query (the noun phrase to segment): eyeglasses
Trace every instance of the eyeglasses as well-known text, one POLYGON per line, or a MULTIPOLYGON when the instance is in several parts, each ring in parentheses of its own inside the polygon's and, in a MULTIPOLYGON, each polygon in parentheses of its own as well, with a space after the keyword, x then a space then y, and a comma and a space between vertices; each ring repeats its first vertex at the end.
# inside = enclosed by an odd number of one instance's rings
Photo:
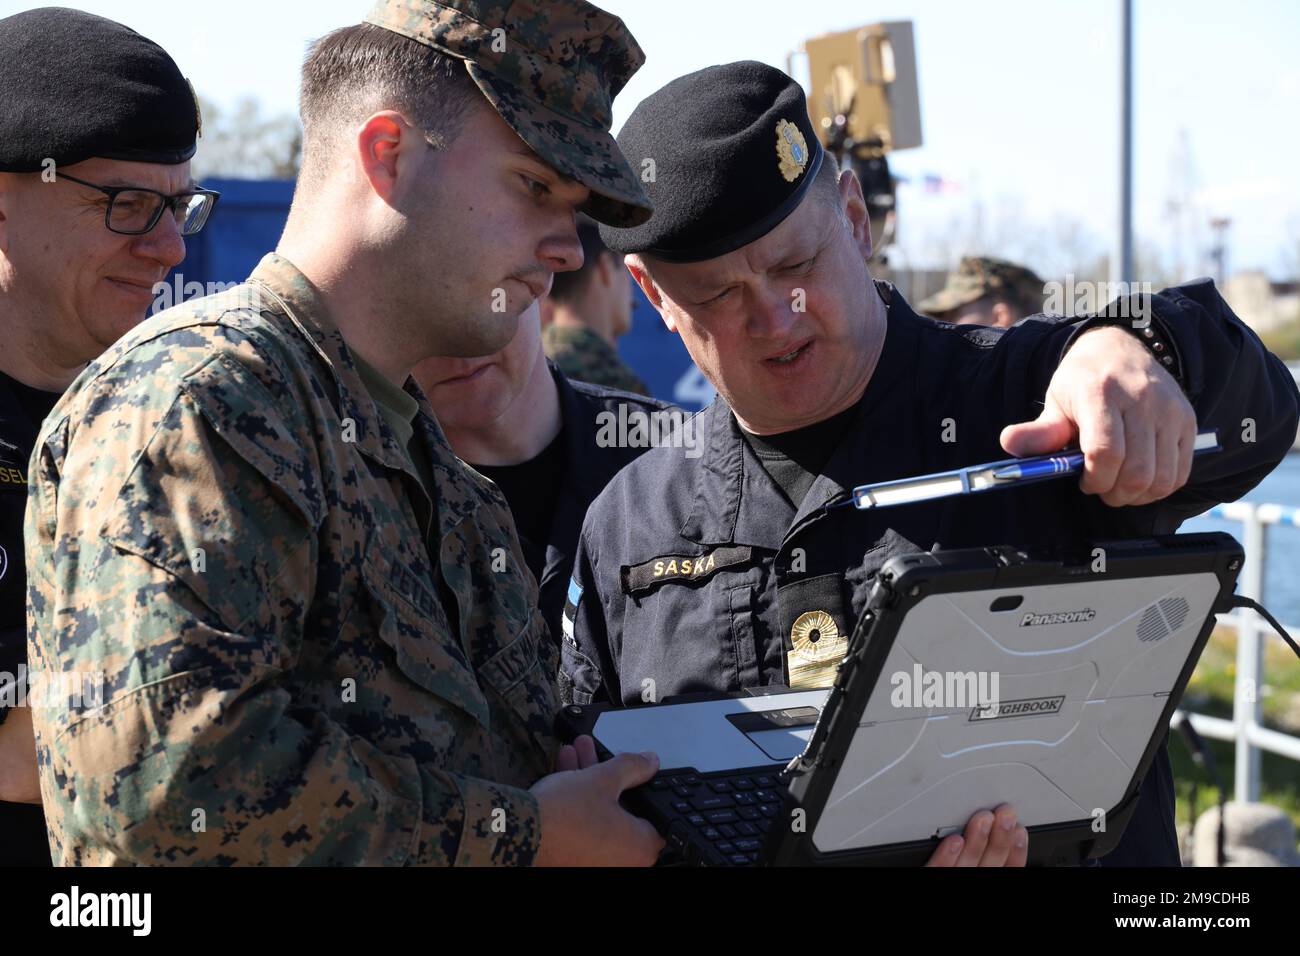
POLYGON ((182 236, 193 236, 203 228, 220 195, 218 191, 193 189, 172 195, 141 187, 106 187, 59 172, 56 179, 70 181, 99 191, 110 197, 105 216, 106 227, 112 232, 123 235, 144 235, 155 228, 165 210, 171 210, 182 236))

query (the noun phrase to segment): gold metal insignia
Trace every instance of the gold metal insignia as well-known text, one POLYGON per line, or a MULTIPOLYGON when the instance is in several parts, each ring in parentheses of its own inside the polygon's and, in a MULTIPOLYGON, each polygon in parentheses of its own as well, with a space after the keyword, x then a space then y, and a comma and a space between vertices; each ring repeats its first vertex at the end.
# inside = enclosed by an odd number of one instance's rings
POLYGON ((835 619, 825 610, 802 613, 791 626, 791 649, 787 656, 788 682, 789 687, 817 687, 828 686, 834 682, 835 670, 847 651, 847 641, 840 633, 835 619))
POLYGON ((804 613, 798 617, 792 626, 791 639, 794 651, 809 660, 821 660, 825 655, 826 649, 838 639, 838 627, 833 617, 826 612, 821 610, 804 613))
POLYGON ((779 160, 779 170, 786 181, 793 182, 800 176, 807 167, 809 156, 809 150, 805 138, 799 128, 786 120, 780 119, 776 127, 776 149, 779 160))

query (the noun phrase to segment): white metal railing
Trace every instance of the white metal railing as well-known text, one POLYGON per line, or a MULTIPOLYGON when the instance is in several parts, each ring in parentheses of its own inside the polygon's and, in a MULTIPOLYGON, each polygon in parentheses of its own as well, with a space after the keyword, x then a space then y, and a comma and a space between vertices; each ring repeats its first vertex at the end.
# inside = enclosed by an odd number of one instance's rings
MULTIPOLYGON (((1234 628, 1237 635, 1237 666, 1234 691, 1232 721, 1188 712, 1192 725, 1201 736, 1235 742, 1234 779, 1234 800, 1258 802, 1261 776, 1260 755, 1265 750, 1300 761, 1300 738, 1265 728, 1262 724, 1262 704, 1259 689, 1263 683, 1264 637, 1269 635, 1280 641, 1274 630, 1251 609, 1236 609, 1232 614, 1219 615, 1219 623, 1234 628)), ((1271 504, 1236 502, 1214 507, 1202 516, 1242 522, 1244 533, 1242 538, 1245 560, 1238 583, 1238 593, 1264 604, 1264 575, 1267 526, 1286 523, 1300 528, 1300 509, 1271 504)), ((1282 621, 1287 631, 1294 636, 1300 633, 1300 628, 1282 621)))

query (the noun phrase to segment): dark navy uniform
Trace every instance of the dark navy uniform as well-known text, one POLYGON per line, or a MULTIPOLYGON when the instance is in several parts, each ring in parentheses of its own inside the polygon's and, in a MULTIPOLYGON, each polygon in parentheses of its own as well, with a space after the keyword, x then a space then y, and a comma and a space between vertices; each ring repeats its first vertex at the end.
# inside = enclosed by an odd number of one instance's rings
POLYGON ((556 440, 557 493, 553 499, 541 500, 527 489, 516 490, 502 472, 515 471, 529 466, 475 467, 499 484, 513 512, 524 556, 539 584, 539 607, 558 645, 563 611, 574 562, 579 534, 587 508, 619 470, 646 451, 646 446, 599 442, 603 412, 618 420, 621 405, 628 413, 650 414, 672 410, 684 419, 686 415, 668 402, 608 387, 569 380, 552 361, 547 364, 557 387, 563 428, 556 440), (547 515, 534 514, 540 508, 546 509, 547 515), (536 534, 531 528, 548 529, 536 534))
MULTIPOLYGON (((33 389, 0 372, 0 663, 1 681, 15 680, 26 666, 26 580, 24 564, 23 527, 27 495, 28 463, 40 423, 59 398, 59 394, 33 389)), ((0 865, 50 865, 50 852, 41 806, 0 802, 0 865)), ((0 704, 0 721, 7 714, 0 704)))
MULTIPOLYGON (((910 551, 1003 544, 1038 545, 1173 532, 1184 519, 1247 492, 1281 461, 1295 437, 1300 396, 1287 369, 1229 309, 1208 279, 1152 295, 1155 325, 1171 340, 1181 360, 1181 379, 1202 426, 1217 428, 1224 451, 1196 460, 1189 483, 1169 498, 1147 506, 1112 509, 1067 479, 1007 491, 869 511, 825 508, 846 499, 854 485, 934 472, 1007 457, 998 440, 1003 426, 1036 418, 1060 358, 1081 322, 1035 315, 1009 330, 948 325, 916 315, 899 294, 880 282, 876 290, 888 303, 888 329, 882 354, 853 419, 804 499, 795 508, 769 477, 721 398, 699 415, 706 450, 694 460, 671 448, 654 449, 618 475, 587 512, 572 588, 571 633, 561 647, 573 702, 641 703, 649 680, 656 700, 694 692, 726 692, 786 682, 791 625, 804 612, 825 611, 846 635, 865 606, 875 572, 889 557, 910 551), (1251 419, 1254 442, 1242 441, 1251 419)), ((1123 842, 1106 862, 1177 865, 1172 782, 1166 749, 1162 744, 1123 842)))

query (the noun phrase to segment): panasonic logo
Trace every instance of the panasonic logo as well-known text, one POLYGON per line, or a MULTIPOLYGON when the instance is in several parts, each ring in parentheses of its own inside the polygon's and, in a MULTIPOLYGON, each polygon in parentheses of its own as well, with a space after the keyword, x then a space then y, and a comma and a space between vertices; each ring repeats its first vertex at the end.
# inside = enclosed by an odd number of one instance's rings
POLYGON ((971 713, 968 722, 1014 717, 1033 716, 1060 713, 1065 696, 1004 701, 974 708, 971 713))
POLYGON ((1020 623, 1021 627, 1075 623, 1091 621, 1095 618, 1097 612, 1089 607, 1078 611, 1056 612, 1037 614, 1030 612, 1024 614, 1020 623))

